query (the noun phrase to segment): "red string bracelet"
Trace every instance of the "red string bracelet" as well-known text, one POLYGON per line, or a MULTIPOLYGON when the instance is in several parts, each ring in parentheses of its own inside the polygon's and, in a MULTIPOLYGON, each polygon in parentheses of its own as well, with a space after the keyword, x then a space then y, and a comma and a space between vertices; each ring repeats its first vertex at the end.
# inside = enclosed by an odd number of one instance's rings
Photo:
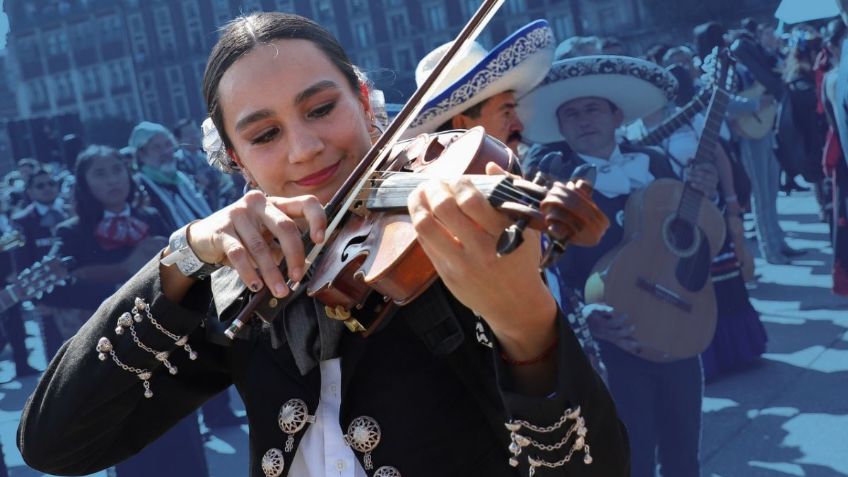
POLYGON ((523 366, 536 364, 545 360, 550 357, 557 348, 559 341, 559 336, 557 336, 553 343, 540 354, 537 356, 527 360, 516 360, 507 355, 505 351, 501 351, 501 358, 508 364, 514 366, 523 366))

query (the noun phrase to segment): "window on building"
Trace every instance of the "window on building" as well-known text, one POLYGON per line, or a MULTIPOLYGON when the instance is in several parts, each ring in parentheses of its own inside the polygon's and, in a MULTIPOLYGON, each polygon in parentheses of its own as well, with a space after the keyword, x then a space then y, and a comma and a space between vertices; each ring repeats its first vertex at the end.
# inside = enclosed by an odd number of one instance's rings
POLYGON ((358 22, 353 24, 353 29, 354 35, 356 39, 357 46, 361 47, 365 47, 370 46, 373 42, 373 37, 371 25, 369 22, 358 22))
POLYGON ((464 10, 464 14, 468 19, 475 13, 481 4, 481 0, 464 0, 462 4, 464 10))
POLYGON ((216 26, 220 27, 226 23, 231 19, 229 0, 214 0, 214 5, 213 3, 215 19, 216 26))
POLYGON ((156 90, 152 73, 147 72, 141 75, 140 79, 140 83, 141 89, 143 94, 146 94, 152 91, 153 93, 156 90))
POLYGON ((149 51, 147 39, 141 17, 139 14, 135 14, 128 17, 129 21, 128 23, 131 35, 132 48, 135 59, 138 62, 146 61, 149 51))
POLYGON ((127 86, 128 82, 128 75, 125 74, 125 69, 123 66, 122 62, 114 62, 109 65, 109 72, 110 84, 115 88, 121 88, 127 86))
POLYGON ((601 32, 611 32, 614 28, 618 26, 619 22, 616 8, 604 8, 599 10, 598 11, 598 24, 601 32))
POLYGON ((366 0, 348 0, 348 4, 351 12, 354 13, 362 13, 367 11, 367 4, 366 0))
POLYGON ((101 89, 100 78, 97 72, 97 67, 92 67, 86 69, 81 72, 80 76, 82 83, 82 90, 84 94, 89 95, 100 93, 101 89))
POLYGON ((175 36, 170 11, 168 5, 159 5, 154 10, 154 16, 157 34, 160 46, 163 51, 173 52, 176 51, 176 47, 175 36))
POLYGON ((56 85, 56 96, 58 100, 62 101, 66 101, 72 98, 74 94, 72 82, 70 77, 68 73, 62 73, 54 77, 54 81, 56 85))
POLYGON ((378 60, 373 54, 369 53, 361 53, 358 58, 358 62, 357 66, 366 72, 375 71, 378 67, 378 60))
POLYGON ((407 16, 405 12, 392 14, 388 18, 388 24, 391 37, 395 39, 402 38, 408 35, 409 31, 409 24, 407 16))
POLYGON ((244 0, 242 3, 242 13, 249 13, 263 10, 260 0, 244 0))
POLYGON ((506 12, 510 14, 519 14, 526 13, 527 9, 526 0, 509 0, 504 5, 506 12))
POLYGON ((100 33, 102 41, 107 42, 118 42, 121 38, 123 27, 120 17, 117 15, 107 15, 100 18, 99 21, 100 33))
POLYGON ((292 0, 275 0, 275 10, 279 12, 294 12, 295 10, 292 0))
POLYGON ((182 6, 182 10, 185 21, 186 33, 188 39, 189 47, 192 51, 205 51, 203 28, 196 0, 188 0, 183 2, 182 6))
POLYGON ((314 4, 315 10, 319 19, 330 19, 333 17, 333 13, 332 6, 329 0, 314 0, 314 4))
POLYGON ((47 54, 50 56, 58 56, 66 54, 68 48, 67 35, 64 30, 57 30, 44 33, 47 45, 47 54))
POLYGON ((131 120, 131 121, 136 119, 136 110, 134 98, 131 96, 123 96, 121 97, 115 98, 115 102, 119 110, 118 114, 119 114, 126 119, 131 120))
POLYGON ((189 116, 188 104, 185 84, 180 66, 166 68, 166 78, 169 85, 174 117, 181 118, 189 116))
POLYGON ((43 104, 47 102, 47 95, 46 90, 43 79, 39 78, 39 79, 34 80, 28 84, 30 104, 43 104))
POLYGON ((395 69, 403 71, 412 71, 413 67, 413 55, 411 50, 407 48, 399 48, 394 51, 394 57, 395 69))
POLYGON ((437 4, 429 4, 424 6, 424 11, 427 24, 429 30, 436 31, 447 29, 447 18, 444 4, 439 3, 437 4))
POLYGON ((573 36, 572 29, 572 23, 570 17, 567 15, 558 15, 550 18, 550 22, 556 38, 562 40, 573 36))

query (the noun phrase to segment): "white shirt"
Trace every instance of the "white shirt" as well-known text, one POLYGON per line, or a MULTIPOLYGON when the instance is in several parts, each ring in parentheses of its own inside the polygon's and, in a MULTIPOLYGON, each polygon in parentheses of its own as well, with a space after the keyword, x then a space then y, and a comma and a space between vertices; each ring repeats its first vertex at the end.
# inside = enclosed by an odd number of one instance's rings
POLYGON ((351 449, 346 444, 339 423, 341 396, 341 374, 340 357, 320 362, 321 386, 319 403, 315 415, 315 422, 308 426, 292 461, 288 475, 300 477, 368 477, 351 449))
POLYGON ((650 170, 650 158, 644 153, 629 153, 623 154, 617 145, 608 159, 595 157, 582 154, 578 154, 581 159, 590 164, 597 166, 597 177, 593 190, 609 198, 613 198, 622 195, 628 194, 635 190, 642 189, 655 179, 650 170))

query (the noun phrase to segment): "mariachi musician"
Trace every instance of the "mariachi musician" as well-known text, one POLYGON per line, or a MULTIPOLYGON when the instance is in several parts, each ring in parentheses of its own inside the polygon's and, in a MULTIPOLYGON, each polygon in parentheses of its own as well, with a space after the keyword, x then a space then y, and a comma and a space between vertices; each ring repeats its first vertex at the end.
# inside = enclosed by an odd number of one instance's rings
MULTIPOLYGON (((548 281, 575 290, 583 290, 589 276, 599 259, 620 244, 624 235, 624 207, 632 194, 646 187, 658 178, 678 178, 668 159, 659 149, 635 147, 617 139, 616 130, 622 125, 660 109, 675 96, 676 81, 672 75, 657 65, 631 57, 598 55, 557 60, 541 84, 522 99, 519 114, 526 126, 525 137, 533 142, 545 145, 536 155, 525 159, 525 165, 560 178, 567 178, 576 167, 585 164, 596 165, 595 200, 610 220, 611 227, 596 247, 569 247, 555 265, 547 270, 548 281), (550 155, 550 151, 561 151, 561 157, 550 155)), ((664 475, 698 475, 702 376, 700 360, 697 356, 668 363, 656 363, 635 355, 642 344, 633 338, 634 325, 627 316, 603 305, 588 305, 584 310, 592 333, 600 342, 601 357, 606 368, 609 386, 630 438, 633 477, 655 476, 658 457, 664 475)), ((708 197, 715 196, 717 173, 712 166, 699 165, 688 171, 688 180, 708 197)))
MULTIPOLYGON (((245 403, 250 429, 250 476, 507 476, 524 475, 627 476, 629 463, 626 435, 607 390, 586 360, 538 272, 541 255, 539 235, 527 230, 528 239, 510 255, 496 256, 496 237, 510 223, 466 180, 428 181, 409 196, 407 209, 419 243, 441 279, 366 338, 328 317, 352 312, 367 328, 370 305, 360 310, 330 309, 303 293, 289 303, 282 315, 269 324, 253 319, 230 344, 219 330, 240 311, 249 292, 269 291, 275 299, 292 294, 277 263, 284 259, 293 282, 305 278, 303 229, 315 243, 323 242, 328 219, 322 209, 372 145, 369 132, 375 127, 365 87, 340 45, 324 28, 301 16, 279 13, 257 13, 240 17, 227 26, 209 58, 203 85, 213 129, 207 127, 203 145, 214 164, 243 174, 255 189, 233 204, 174 233, 169 244, 101 307, 53 360, 22 414, 18 441, 24 458, 30 466, 52 474, 84 474, 105 468, 133 454, 219 391, 234 383, 245 403), (479 318, 488 331, 478 338, 473 331, 479 318)), ((603 215, 588 212, 579 219, 599 223, 603 215)))

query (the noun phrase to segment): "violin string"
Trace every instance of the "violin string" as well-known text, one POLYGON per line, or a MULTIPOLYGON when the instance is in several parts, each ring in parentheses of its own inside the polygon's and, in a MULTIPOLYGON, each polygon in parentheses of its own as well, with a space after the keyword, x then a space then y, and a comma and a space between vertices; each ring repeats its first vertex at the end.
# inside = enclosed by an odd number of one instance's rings
MULTIPOLYGON (((491 197, 497 199, 507 201, 509 200, 522 203, 529 205, 538 207, 541 201, 522 192, 495 190, 491 191, 491 197)), ((390 191, 380 195, 380 198, 388 200, 395 199, 405 199, 415 188, 398 186, 390 188, 379 188, 383 191, 390 191)), ((368 188, 363 188, 363 190, 368 190, 368 188)), ((370 190, 376 190, 376 188, 370 190)))
MULTIPOLYGON (((491 198, 507 201, 517 202, 538 207, 541 201, 526 194, 499 190, 494 190, 489 192, 491 198)), ((393 188, 390 192, 380 194, 380 198, 389 200, 396 199, 406 199, 414 189, 412 188, 393 188)))
MULTIPOLYGON (((527 200, 535 204, 538 204, 539 200, 522 191, 511 184, 507 184, 502 188, 512 193, 509 198, 517 201, 522 199, 527 200)), ((396 186, 363 187, 363 190, 371 191, 376 190, 402 190, 408 193, 412 191, 414 188, 407 185, 400 185, 396 186)), ((421 176, 413 173, 394 171, 387 171, 393 174, 408 174, 417 178, 421 176)), ((388 178, 383 178, 379 179, 374 179, 375 182, 383 182, 390 179, 388 178)), ((427 177, 422 177, 420 183, 429 179, 427 177)), ((393 199, 399 196, 392 196, 393 199)), ((495 176, 486 176, 490 178, 495 176)))
MULTIPOLYGON (((508 197, 509 198, 518 201, 523 199, 531 202, 535 205, 537 205, 540 199, 536 199, 512 185, 508 183, 502 188, 514 193, 513 195, 508 197)), ((372 179, 372 182, 379 183, 391 180, 392 177, 398 174, 405 174, 416 179, 420 178, 420 182, 423 182, 431 178, 423 177, 419 174, 402 171, 383 171, 384 177, 372 179)), ((404 190, 409 186, 404 185, 398 186, 391 186, 387 187, 382 185, 378 187, 363 187, 363 190, 388 190, 400 188, 404 190)), ((410 192, 414 188, 409 188, 410 192)), ((497 177, 495 176, 485 176, 488 177, 497 177)), ((396 198, 394 195, 392 198, 396 198)))

